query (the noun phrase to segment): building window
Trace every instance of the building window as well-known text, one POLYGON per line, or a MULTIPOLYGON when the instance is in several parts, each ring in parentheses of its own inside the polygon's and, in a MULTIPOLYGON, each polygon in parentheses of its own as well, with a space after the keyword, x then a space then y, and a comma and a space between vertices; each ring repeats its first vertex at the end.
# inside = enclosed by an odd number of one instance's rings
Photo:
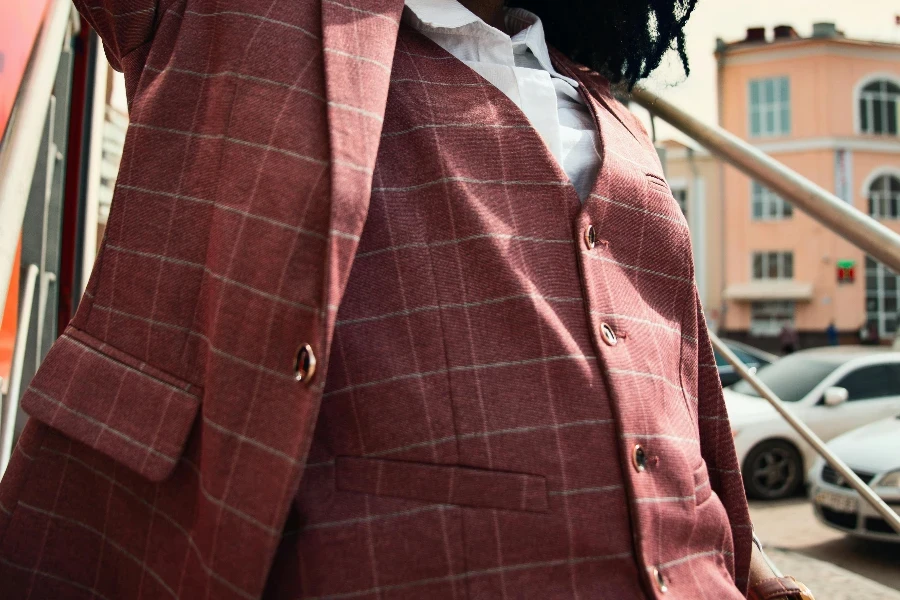
POLYGON ((889 175, 883 175, 878 177, 873 181, 868 190, 869 212, 872 217, 879 219, 896 219, 900 218, 900 177, 889 175))
POLYGON ((757 280, 774 279, 793 279, 793 252, 753 252, 752 259, 753 279, 757 280))
POLYGON ((751 190, 752 219, 757 220, 776 220, 788 218, 792 217, 792 205, 776 194, 755 181, 752 181, 751 190))
POLYGON ((687 218, 687 211, 688 193, 686 188, 673 188, 672 193, 678 204, 685 218, 687 218))
POLYGON ((789 79, 785 76, 776 78, 754 79, 749 82, 750 137, 759 137, 785 135, 790 134, 791 126, 790 91, 789 79))
POLYGON ((866 305, 867 323, 876 325, 880 337, 890 336, 896 333, 898 324, 898 288, 900 288, 900 277, 884 265, 870 257, 866 257, 866 305))
POLYGON ((795 317, 795 303, 791 301, 763 301, 751 303, 751 310, 750 333, 757 336, 777 336, 785 324, 793 324, 795 317))
POLYGON ((883 135, 898 135, 898 111, 900 111, 900 85, 886 80, 876 80, 865 85, 860 92, 859 105, 860 131, 864 133, 883 135))

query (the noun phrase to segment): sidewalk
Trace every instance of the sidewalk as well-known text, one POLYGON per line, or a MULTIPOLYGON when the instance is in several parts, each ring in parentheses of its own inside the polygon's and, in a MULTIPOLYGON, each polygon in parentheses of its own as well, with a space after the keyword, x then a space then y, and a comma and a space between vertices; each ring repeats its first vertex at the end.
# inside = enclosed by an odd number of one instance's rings
POLYGON ((793 576, 807 585, 815 595, 817 600, 900 600, 900 591, 885 586, 840 567, 788 550, 766 546, 765 551, 784 573, 793 576))

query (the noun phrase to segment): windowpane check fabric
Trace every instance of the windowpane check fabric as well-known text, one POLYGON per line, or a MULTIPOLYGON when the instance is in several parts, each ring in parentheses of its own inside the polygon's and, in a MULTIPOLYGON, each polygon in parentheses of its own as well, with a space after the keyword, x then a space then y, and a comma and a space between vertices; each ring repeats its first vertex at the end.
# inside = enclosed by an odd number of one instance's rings
POLYGON ((400 24, 403 1, 78 1, 79 8, 104 38, 111 60, 126 71, 132 120, 107 234, 84 301, 69 329, 52 350, 23 400, 31 419, 0 487, 0 576, 5 598, 654 598, 656 569, 668 584, 667 598, 741 598, 746 587, 751 531, 725 410, 696 292, 686 225, 663 179, 652 147, 635 119, 613 100, 603 79, 554 55, 559 72, 580 82, 602 138, 603 162, 596 186, 584 205, 522 112, 503 94, 425 37, 400 24), (309 344, 319 357, 319 373, 310 384, 295 381, 292 364, 300 345, 309 344), (596 245, 584 244, 587 225, 596 228, 596 245), (635 444, 647 459, 633 463, 635 444))

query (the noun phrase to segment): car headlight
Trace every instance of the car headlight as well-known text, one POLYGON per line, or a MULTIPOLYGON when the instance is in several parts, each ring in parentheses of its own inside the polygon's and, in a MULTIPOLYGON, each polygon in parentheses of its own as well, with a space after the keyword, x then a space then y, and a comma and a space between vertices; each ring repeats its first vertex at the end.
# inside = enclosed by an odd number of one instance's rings
POLYGON ((886 474, 875 484, 879 487, 891 487, 900 488, 900 470, 896 470, 886 474))

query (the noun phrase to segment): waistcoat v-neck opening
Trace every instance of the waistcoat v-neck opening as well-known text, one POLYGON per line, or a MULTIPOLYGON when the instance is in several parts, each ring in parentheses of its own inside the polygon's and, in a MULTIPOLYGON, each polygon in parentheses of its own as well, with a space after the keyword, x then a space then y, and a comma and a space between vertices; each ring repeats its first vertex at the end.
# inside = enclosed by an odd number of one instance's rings
MULTIPOLYGON (((458 68, 463 68, 479 80, 485 85, 485 94, 489 95, 491 104, 505 106, 515 114, 522 121, 531 126, 521 135, 534 136, 539 143, 544 160, 549 162, 554 173, 560 181, 565 183, 563 187, 570 210, 570 215, 574 217, 582 210, 584 204, 581 200, 573 183, 524 112, 520 107, 494 85, 473 69, 447 51, 438 44, 406 23, 401 23, 401 30, 406 29, 412 34, 419 36, 435 48, 435 52, 442 55, 451 64, 458 68)), ((590 104, 586 99, 584 90, 578 91, 586 101, 587 107, 591 114, 597 134, 597 150, 600 157, 600 166, 597 176, 590 186, 590 191, 584 202, 588 201, 590 194, 595 191, 602 173, 604 159, 603 144, 603 136, 598 118, 590 104)), ((581 82, 569 73, 567 76, 581 82)), ((554 50, 550 48, 552 58, 554 50)), ((555 59, 553 67, 557 66, 555 59)))

